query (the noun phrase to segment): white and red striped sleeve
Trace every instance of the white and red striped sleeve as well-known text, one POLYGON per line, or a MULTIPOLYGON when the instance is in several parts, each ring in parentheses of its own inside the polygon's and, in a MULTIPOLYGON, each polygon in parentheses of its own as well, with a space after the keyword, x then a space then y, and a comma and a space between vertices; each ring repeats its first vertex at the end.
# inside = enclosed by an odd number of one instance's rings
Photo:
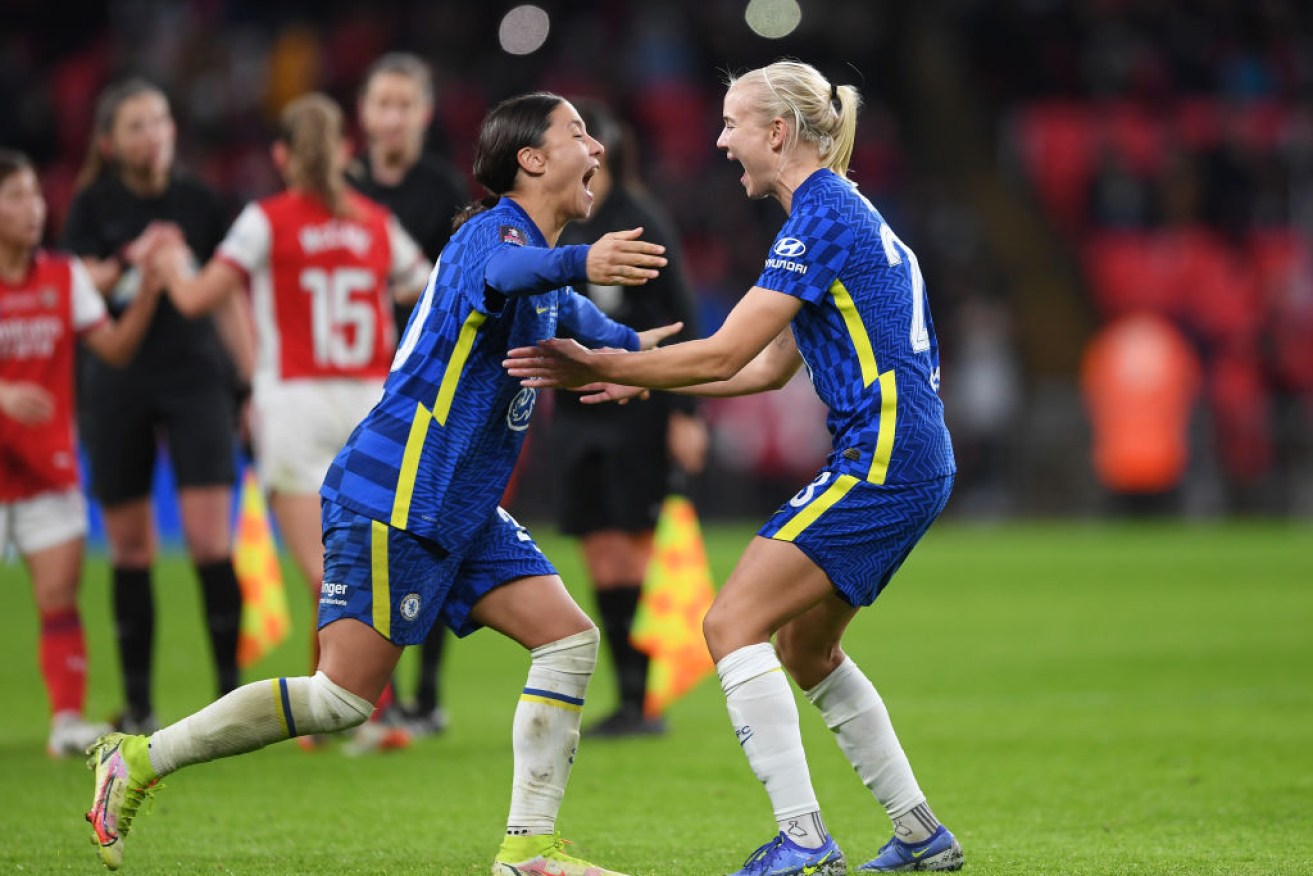
POLYGON ((253 277, 268 266, 272 240, 271 227, 265 211, 256 203, 250 203, 243 210, 231 227, 216 251, 215 257, 235 267, 244 274, 248 285, 253 277))
POLYGON ((395 289, 423 289, 427 282, 431 266, 418 244, 413 239, 402 227, 396 216, 389 214, 387 222, 387 230, 391 257, 389 271, 389 285, 395 289))
POLYGON ((73 330, 79 335, 84 334, 107 320, 108 316, 104 298, 97 289, 89 273, 80 259, 75 258, 70 260, 70 293, 72 324, 73 330))

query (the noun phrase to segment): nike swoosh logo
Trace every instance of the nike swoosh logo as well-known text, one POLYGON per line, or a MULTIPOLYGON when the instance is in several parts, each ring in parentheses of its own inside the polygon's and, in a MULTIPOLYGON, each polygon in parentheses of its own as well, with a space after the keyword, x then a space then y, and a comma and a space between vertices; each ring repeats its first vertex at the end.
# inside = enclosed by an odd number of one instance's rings
POLYGON ((810 876, 815 873, 823 866, 830 862, 833 856, 833 853, 829 853, 825 858, 813 865, 804 865, 802 869, 803 876, 810 876))
POLYGON ((915 851, 909 850, 910 854, 913 859, 918 859, 924 856, 931 851, 931 847, 927 847, 919 851, 915 851))
POLYGON ((549 307, 536 307, 536 314, 542 314, 548 312, 549 307))

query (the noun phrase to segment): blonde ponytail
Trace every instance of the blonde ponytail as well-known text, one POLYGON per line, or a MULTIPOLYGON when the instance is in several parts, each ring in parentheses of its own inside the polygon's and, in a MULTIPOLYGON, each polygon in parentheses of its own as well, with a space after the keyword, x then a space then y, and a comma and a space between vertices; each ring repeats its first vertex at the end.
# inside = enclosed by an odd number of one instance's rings
POLYGON ((728 79, 727 84, 731 88, 740 84, 756 86, 754 103, 764 119, 783 118, 792 122, 792 136, 798 140, 816 144, 822 165, 842 176, 847 176, 856 137, 857 117, 862 101, 860 92, 852 85, 833 85, 811 65, 791 60, 782 60, 728 79))

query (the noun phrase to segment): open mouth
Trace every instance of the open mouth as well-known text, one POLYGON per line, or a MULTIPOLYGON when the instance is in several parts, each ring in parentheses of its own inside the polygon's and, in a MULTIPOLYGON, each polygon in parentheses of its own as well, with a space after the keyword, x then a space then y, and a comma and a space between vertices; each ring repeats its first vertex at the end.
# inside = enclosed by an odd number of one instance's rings
POLYGON ((592 165, 586 172, 583 177, 583 183, 585 190, 591 194, 590 185, 592 181, 599 169, 598 165, 592 165))

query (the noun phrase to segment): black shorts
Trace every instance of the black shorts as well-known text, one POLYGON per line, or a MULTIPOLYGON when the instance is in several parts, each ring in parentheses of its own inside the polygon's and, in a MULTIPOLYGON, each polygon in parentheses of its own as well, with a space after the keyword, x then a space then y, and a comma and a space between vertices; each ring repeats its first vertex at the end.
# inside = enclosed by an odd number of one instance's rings
POLYGON ((231 388, 224 379, 200 381, 185 386, 131 385, 113 376, 93 380, 82 394, 79 415, 80 433, 90 461, 91 494, 103 505, 110 506, 150 495, 158 443, 166 444, 178 488, 227 485, 235 483, 235 404, 231 388))
POLYGON ((642 416, 617 422, 590 422, 557 416, 552 425, 555 467, 559 476, 558 527, 566 534, 580 536, 607 529, 640 532, 654 529, 669 488, 670 466, 666 441, 667 416, 662 411, 659 416, 642 416))

